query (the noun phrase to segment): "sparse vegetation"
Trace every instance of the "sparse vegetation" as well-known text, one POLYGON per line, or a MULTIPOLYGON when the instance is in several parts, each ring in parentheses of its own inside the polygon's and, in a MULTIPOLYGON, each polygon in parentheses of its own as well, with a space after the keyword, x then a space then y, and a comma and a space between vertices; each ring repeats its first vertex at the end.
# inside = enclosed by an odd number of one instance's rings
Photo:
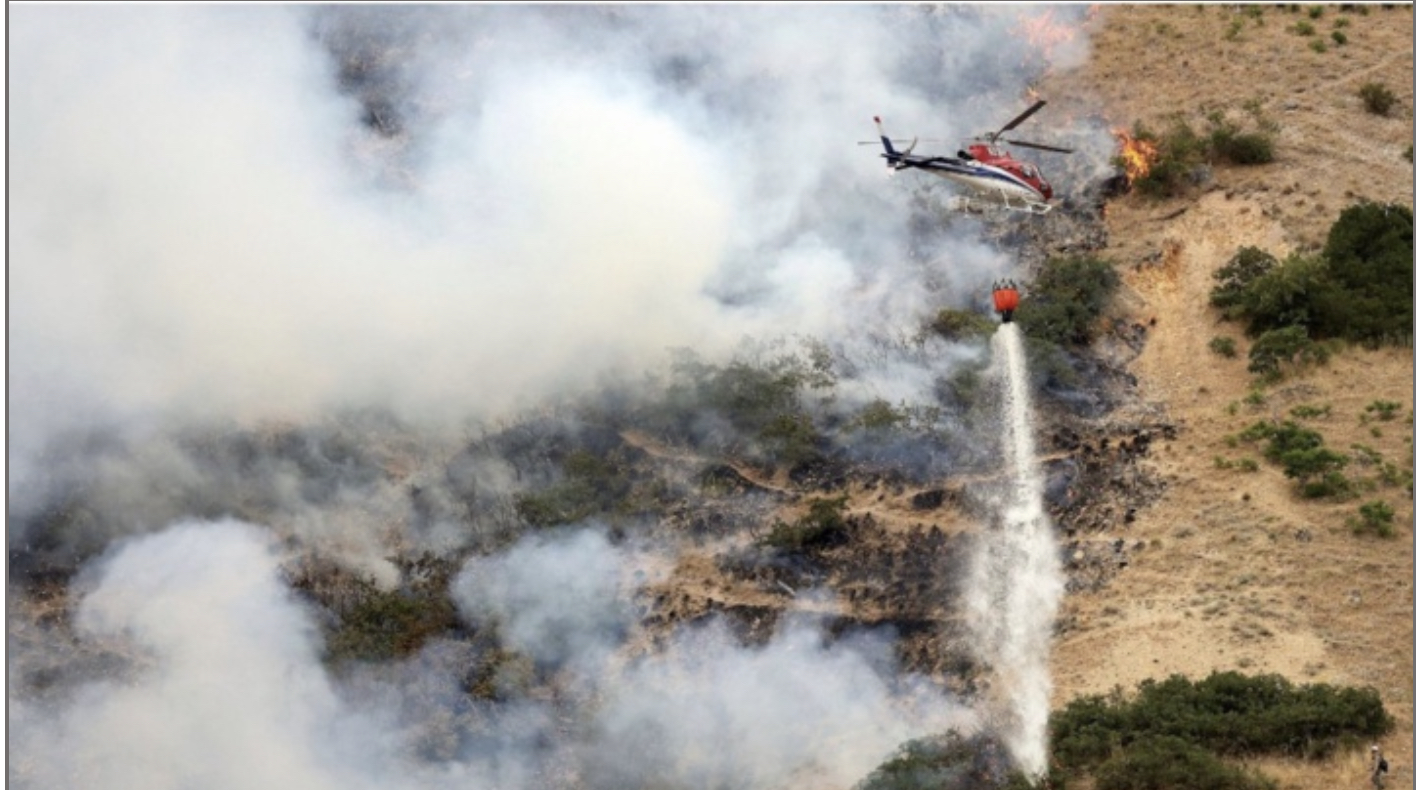
POLYGON ((1378 419, 1384 421, 1390 421, 1394 419, 1401 405, 1399 402, 1378 399, 1371 402, 1364 407, 1364 413, 1373 415, 1378 419))
POLYGON ((1234 339, 1226 336, 1219 336, 1211 339, 1208 345, 1211 351, 1221 356, 1228 358, 1234 358, 1237 354, 1234 339))
POLYGON ((1314 26, 1305 20, 1300 20, 1291 27, 1289 30, 1299 36, 1310 36, 1314 34, 1315 30, 1314 26))
POLYGON ((1323 418, 1329 416, 1331 411, 1331 407, 1328 403, 1321 406, 1315 406, 1306 404, 1302 404, 1293 408, 1290 412, 1291 416, 1297 419, 1312 419, 1323 418))
POLYGON ((1359 87, 1358 94, 1361 99, 1366 110, 1370 113, 1382 116, 1387 116, 1396 100, 1395 94, 1384 83, 1376 82, 1366 82, 1359 87))
POLYGON ((1354 533, 1359 535, 1371 533, 1383 538, 1393 537, 1394 510, 1386 503, 1379 500, 1374 500, 1363 504, 1359 507, 1357 517, 1349 519, 1349 525, 1354 533))
POLYGON ((1349 463, 1347 457, 1324 446, 1324 439, 1318 432, 1290 421, 1275 424, 1267 422, 1254 423, 1239 435, 1245 441, 1266 441, 1262 454, 1267 460, 1280 465, 1286 476, 1296 481, 1298 493, 1305 498, 1345 498, 1354 492, 1352 482, 1342 474, 1342 469, 1349 463))

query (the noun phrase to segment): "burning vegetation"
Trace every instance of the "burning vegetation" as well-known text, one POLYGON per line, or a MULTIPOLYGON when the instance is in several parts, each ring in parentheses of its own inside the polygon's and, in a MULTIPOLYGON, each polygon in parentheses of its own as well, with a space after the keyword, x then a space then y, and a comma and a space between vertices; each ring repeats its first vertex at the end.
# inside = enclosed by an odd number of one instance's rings
POLYGON ((1155 141, 1134 135, 1123 129, 1112 129, 1112 132, 1120 144, 1120 150, 1117 156, 1118 163, 1124 170, 1128 185, 1133 185, 1136 181, 1145 177, 1150 173, 1153 163, 1159 158, 1159 151, 1155 141))
POLYGON ((1123 170, 1128 186, 1155 197, 1171 197, 1181 194, 1188 185, 1202 183, 1208 176, 1208 169, 1216 164, 1244 166, 1266 164, 1274 160, 1274 140, 1278 131, 1277 124, 1262 115, 1255 107, 1248 108, 1252 128, 1246 128, 1246 123, 1234 120, 1224 110, 1216 110, 1205 116, 1206 129, 1199 131, 1181 114, 1171 116, 1164 131, 1156 131, 1137 121, 1131 130, 1113 128, 1112 133, 1120 147, 1112 162, 1123 170))

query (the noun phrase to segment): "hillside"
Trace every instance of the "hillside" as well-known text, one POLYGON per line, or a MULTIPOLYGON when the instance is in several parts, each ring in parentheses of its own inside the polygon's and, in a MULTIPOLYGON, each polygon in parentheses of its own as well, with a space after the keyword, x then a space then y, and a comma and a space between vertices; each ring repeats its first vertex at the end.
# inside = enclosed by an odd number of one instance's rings
MULTIPOLYGON (((387 788, 859 790, 904 747, 942 749, 952 762, 928 780, 955 790, 1015 788, 1047 763, 1047 714, 1146 680, 1227 670, 1376 690, 1397 727, 1384 741, 1394 788, 1413 784, 1412 356, 1410 342, 1376 350, 1334 343, 1331 359, 1264 383, 1246 369, 1253 339, 1209 304, 1215 274, 1242 247, 1315 255, 1344 209, 1362 200, 1412 205, 1412 6, 1107 5, 998 14, 992 6, 842 7, 805 17, 791 4, 718 17, 688 6, 324 8, 299 15, 132 17, 133 47, 90 52, 108 31, 64 15, 25 21, 20 148, 15 389, 24 477, 10 479, 7 634, 14 787, 387 788), (1027 136, 1080 143, 1075 156, 1039 155, 1060 199, 1047 215, 948 213, 940 197, 954 188, 918 172, 885 182, 875 153, 843 142, 842 118, 883 92, 888 115, 958 110, 959 125, 1002 114, 1021 84, 1049 104, 1027 136), (1273 129, 1273 162, 1191 166, 1176 194, 1154 198, 1124 179, 1109 150, 1121 131, 1164 130, 1175 114, 1200 131, 1217 116, 1273 129), (1296 419, 1348 457, 1355 496, 1306 499, 1244 430, 1296 419), (1017 322, 1000 327, 987 290, 1000 271, 1022 283, 1017 322), (192 70, 279 39, 269 70, 192 70), (1353 533, 1359 505, 1377 502, 1393 511, 1394 538, 1353 533), (1357 89, 1369 81, 1393 88, 1388 116, 1366 112, 1357 89), (73 118, 115 112, 109 137, 75 134, 73 118), (791 155, 762 156, 759 140, 796 128, 791 155), (1066 69, 1045 66, 1054 43, 1086 44, 1066 69), (268 228, 254 252, 229 242, 268 228), (199 105, 217 120, 184 131, 199 105)), ((1247 759, 1286 790, 1363 786, 1365 743, 1324 760, 1247 759)))
MULTIPOLYGON (((1369 445, 1389 459, 1410 459, 1410 424, 1368 425, 1363 409, 1380 398, 1411 406, 1411 348, 1344 351, 1329 364, 1265 389, 1264 403, 1228 410, 1250 393, 1254 379, 1244 370, 1248 341, 1236 325, 1221 323, 1207 301, 1213 273, 1243 244, 1276 253, 1317 247, 1342 208, 1361 198, 1411 205, 1412 165, 1401 156, 1411 133, 1411 7, 1347 14, 1348 44, 1318 54, 1288 28, 1307 15, 1266 6, 1263 27, 1223 6, 1103 8, 1091 60, 1075 73, 1049 81, 1042 90, 1060 103, 1100 98, 1108 117, 1127 127, 1137 120, 1158 126, 1176 109, 1198 124, 1206 107, 1236 108, 1255 100, 1279 123, 1275 163, 1247 168, 1216 166, 1212 181, 1179 199, 1156 201, 1133 194, 1107 204, 1108 254, 1120 266, 1126 289, 1120 310, 1150 326, 1145 346, 1130 364, 1144 402, 1160 407, 1179 427, 1177 437, 1156 450, 1148 462, 1169 484, 1163 497, 1108 534, 1147 547, 1100 593, 1071 595, 1054 657, 1057 702, 1175 672, 1197 677, 1219 668, 1278 673, 1295 680, 1376 686, 1401 725, 1385 745, 1396 768, 1390 786, 1410 786, 1412 706, 1412 540, 1403 526, 1393 541, 1354 537, 1344 524, 1356 505, 1302 501, 1272 464, 1250 474, 1216 468, 1215 460, 1254 452, 1225 442, 1256 419, 1285 415, 1300 403, 1332 407, 1317 425, 1332 446, 1369 445), (1356 88, 1365 81, 1382 81, 1398 94, 1399 108, 1387 119, 1363 111, 1356 88), (1225 360, 1207 348, 1220 335, 1235 338, 1239 356, 1225 360), (1225 37, 1236 19, 1245 23, 1236 39, 1225 37)), ((1324 766, 1264 764, 1285 788, 1356 787, 1364 772, 1364 754, 1324 766)), ((1399 525, 1410 525, 1413 507, 1405 492, 1382 491, 1399 525)), ((1336 6, 1314 22, 1321 36, 1331 28, 1336 6)))

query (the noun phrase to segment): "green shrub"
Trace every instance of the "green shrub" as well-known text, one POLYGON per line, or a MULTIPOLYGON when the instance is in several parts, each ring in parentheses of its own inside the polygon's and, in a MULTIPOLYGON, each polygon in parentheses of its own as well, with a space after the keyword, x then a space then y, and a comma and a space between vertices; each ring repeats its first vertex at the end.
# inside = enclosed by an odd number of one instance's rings
POLYGON ((1126 755, 1137 742, 1170 736, 1220 755, 1243 756, 1265 754, 1322 759, 1332 754, 1340 746, 1357 738, 1372 740, 1393 730, 1396 721, 1385 711, 1378 693, 1372 688, 1342 688, 1324 684, 1296 686, 1280 675, 1247 676, 1234 672, 1217 672, 1197 682, 1176 674, 1163 681, 1144 680, 1129 699, 1117 691, 1108 697, 1086 696, 1075 699, 1054 715, 1051 723, 1053 755, 1061 768, 1091 770, 1110 759, 1126 755))
POLYGON ((1285 453, 1312 449, 1323 446, 1324 442, 1322 435, 1316 431, 1290 421, 1285 421, 1277 425, 1264 422, 1256 423, 1242 433, 1240 437, 1251 441, 1260 437, 1267 440, 1263 453, 1265 458, 1277 463, 1285 453))
POLYGON ((866 405, 851 422, 854 427, 866 430, 891 430, 899 427, 907 423, 909 419, 908 415, 901 409, 895 407, 883 399, 875 399, 866 405))
POLYGON ((634 488, 634 477, 622 450, 613 451, 601 457, 581 448, 569 452, 561 461, 561 481, 543 488, 518 494, 513 499, 515 511, 522 520, 532 527, 547 527, 578 522, 596 515, 621 514, 626 508, 634 488))
POLYGON ((1333 23, 1335 28, 1347 28, 1350 24, 1350 19, 1343 16, 1339 16, 1335 18, 1333 23))
POLYGON ((1395 94, 1384 84, 1379 82, 1368 82, 1361 85, 1358 91, 1358 96, 1362 99, 1365 109, 1370 113, 1383 116, 1387 116, 1396 100, 1395 94))
POLYGON ((1315 20, 1321 18, 1324 12, 1323 6, 1319 5, 1308 6, 1307 13, 1308 17, 1315 20))
MULTIPOLYGON (((1134 124, 1132 138, 1140 143, 1153 147, 1155 154, 1146 173, 1134 179, 1131 186, 1144 195, 1155 197, 1174 197, 1184 190, 1197 166, 1203 163, 1208 153, 1208 141, 1197 133, 1181 115, 1177 114, 1171 117, 1167 130, 1163 133, 1154 132, 1138 121, 1134 124)), ((1117 165, 1124 165, 1124 161, 1117 160, 1117 165)))
POLYGON ((1213 274, 1216 284, 1210 292, 1210 304, 1220 309, 1224 318, 1236 318, 1244 315, 1248 308, 1249 290, 1255 281, 1277 268, 1279 262, 1273 255, 1257 247, 1242 246, 1227 263, 1213 274))
POLYGON ((1119 278, 1110 262, 1092 256, 1071 256, 1048 259, 1029 289, 1029 298, 1021 302, 1015 314, 1015 320, 1026 336, 1064 346, 1080 346, 1089 343, 1092 338, 1096 320, 1105 308, 1119 283, 1119 278))
POLYGON ((1305 20, 1300 20, 1289 30, 1300 36, 1311 36, 1315 31, 1313 25, 1305 20))
POLYGON ((1250 348, 1248 370, 1271 381, 1281 376, 1284 365, 1305 366, 1311 364, 1324 364, 1328 359, 1328 352, 1322 345, 1314 343, 1308 336, 1308 330, 1302 326, 1291 326, 1280 329, 1270 330, 1259 337, 1250 348))
POLYGON ((1306 404, 1302 404, 1293 408, 1290 413, 1294 418, 1301 419, 1312 419, 1321 418, 1329 416, 1332 407, 1328 403, 1321 406, 1314 406, 1306 404))
POLYGON ((837 497, 813 499, 809 504, 808 513, 790 524, 779 520, 774 521, 771 530, 759 540, 759 544, 785 550, 796 551, 824 548, 844 543, 848 538, 848 530, 844 513, 847 501, 846 494, 837 497))
MULTIPOLYGON (((1003 769, 1005 746, 991 735, 976 735, 966 738, 951 730, 941 735, 921 737, 904 743, 864 779, 855 785, 853 790, 989 790, 1031 790, 1035 786, 1017 771, 1003 769)), ((1061 777, 1043 777, 1041 786, 1063 790, 1061 777)))
POLYGON ((797 464, 817 459, 823 440, 800 397, 806 389, 824 389, 835 385, 831 354, 823 345, 808 345, 805 356, 787 354, 763 359, 760 352, 749 358, 738 358, 723 367, 701 362, 693 351, 676 351, 670 382, 661 401, 643 407, 636 420, 652 433, 711 452, 743 453, 759 462, 797 464))
POLYGON ((1277 459, 1282 466, 1285 476, 1304 483, 1314 478, 1325 480, 1332 474, 1342 469, 1348 462, 1348 457, 1322 446, 1309 448, 1295 449, 1283 452, 1277 459))
POLYGON ((950 309, 940 309, 931 325, 931 329, 945 338, 956 341, 974 340, 992 335, 997 329, 995 322, 983 315, 973 311, 950 309))
POLYGON ((380 590, 370 581, 361 580, 353 585, 336 615, 337 620, 326 641, 328 659, 334 662, 353 661, 379 662, 407 656, 417 651, 432 637, 456 628, 459 622, 454 606, 444 589, 407 589, 386 591, 380 590))
POLYGON ((1208 345, 1211 351, 1224 357, 1229 358, 1234 358, 1237 354, 1234 339, 1225 336, 1213 337, 1208 345))
POLYGON ((1378 399, 1368 404, 1364 408, 1364 412, 1368 414, 1375 414, 1378 420, 1389 421, 1395 419, 1396 414, 1400 408, 1401 404, 1397 402, 1378 399))
POLYGON ((1247 322, 1246 331, 1250 336, 1258 337, 1269 331, 1297 326, 1307 328, 1319 322, 1319 316, 1324 306, 1330 303, 1331 281, 1328 275, 1328 264, 1324 256, 1293 253, 1277 267, 1253 281, 1243 296, 1242 312, 1247 322))
POLYGON ((1394 510, 1386 503, 1379 500, 1374 500, 1359 506, 1357 518, 1349 519, 1349 525, 1355 534, 1373 533, 1383 538, 1389 538, 1393 536, 1394 510))
POLYGON ((793 467, 817 461, 823 457, 821 449, 825 442, 824 437, 818 432, 812 419, 803 413, 777 415, 759 431, 757 438, 769 461, 793 467))
POLYGON ((1314 39, 1309 42, 1309 48, 1318 53, 1325 53, 1327 50, 1327 46, 1326 42, 1320 39, 1314 39))
POLYGON ((1335 44, 1342 47, 1348 43, 1348 39, 1345 33, 1340 30, 1333 30, 1330 35, 1335 44))
POLYGON ((1260 774, 1227 764, 1211 752, 1196 746, 1181 738, 1170 736, 1151 736, 1131 743, 1119 756, 1104 763, 1096 770, 1095 790, 1274 790, 1276 783, 1260 774))
POLYGON ((1211 134, 1211 145, 1214 155, 1218 158, 1237 165, 1252 165, 1269 163, 1274 160, 1273 138, 1267 134, 1259 132, 1239 132, 1227 127, 1214 130, 1211 134))

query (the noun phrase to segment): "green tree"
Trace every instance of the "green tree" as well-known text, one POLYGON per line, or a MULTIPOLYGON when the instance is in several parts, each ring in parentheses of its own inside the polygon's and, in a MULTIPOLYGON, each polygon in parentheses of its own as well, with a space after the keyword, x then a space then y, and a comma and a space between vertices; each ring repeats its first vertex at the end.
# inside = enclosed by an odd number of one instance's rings
POLYGON ((1328 263, 1327 276, 1337 289, 1320 299, 1321 319, 1317 327, 1324 336, 1339 336, 1358 341, 1373 343, 1392 336, 1410 337, 1413 317, 1413 217, 1411 209, 1401 205, 1364 202, 1346 208, 1329 231, 1323 254, 1328 263))
POLYGON ((1257 337, 1268 331, 1293 326, 1311 327, 1331 288, 1326 260, 1321 256, 1292 254, 1282 264, 1254 280, 1245 293, 1243 301, 1243 312, 1248 322, 1246 330, 1251 337, 1257 337))

